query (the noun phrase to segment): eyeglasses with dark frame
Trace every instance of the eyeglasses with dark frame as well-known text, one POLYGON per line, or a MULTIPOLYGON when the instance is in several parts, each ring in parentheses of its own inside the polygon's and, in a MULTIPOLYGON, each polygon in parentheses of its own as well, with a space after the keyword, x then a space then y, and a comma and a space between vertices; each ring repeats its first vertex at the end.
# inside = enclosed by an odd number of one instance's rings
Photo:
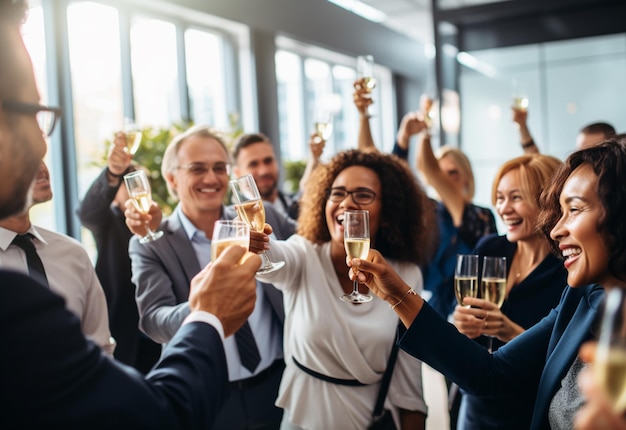
POLYGON ((0 105, 3 110, 19 114, 30 115, 35 115, 39 126, 42 132, 46 136, 50 136, 54 130, 57 122, 62 113, 62 109, 58 107, 53 107, 37 104, 9 101, 1 101, 0 105))
POLYGON ((187 165, 175 167, 178 169, 184 169, 192 175, 197 176, 203 176, 207 174, 209 170, 212 170, 215 175, 225 176, 230 174, 230 163, 225 163, 219 162, 212 165, 209 165, 201 163, 192 163, 187 165))
POLYGON ((335 187, 326 190, 326 198, 331 201, 337 203, 343 201, 349 194, 356 205, 369 205, 375 200, 376 196, 375 192, 367 188, 358 188, 352 191, 349 191, 344 188, 340 187, 335 187))

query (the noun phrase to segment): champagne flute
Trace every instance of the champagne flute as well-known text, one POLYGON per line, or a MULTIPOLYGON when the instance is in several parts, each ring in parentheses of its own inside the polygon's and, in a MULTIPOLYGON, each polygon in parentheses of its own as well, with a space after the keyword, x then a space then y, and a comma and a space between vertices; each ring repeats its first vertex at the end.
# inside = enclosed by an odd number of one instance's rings
MULTIPOLYGON (((124 176, 124 180, 129 194, 132 199, 135 206, 140 213, 144 214, 148 214, 152 203, 150 183, 149 182, 145 171, 140 169, 124 176)), ((163 233, 162 231, 152 231, 147 221, 145 225, 147 232, 145 236, 138 241, 143 244, 154 241, 162 237, 163 233)))
MULTIPOLYGON (((343 229, 344 227, 344 244, 347 255, 350 259, 356 258, 365 259, 368 255, 370 244, 369 219, 369 211, 365 210, 344 211, 343 229)), ((361 294, 358 289, 359 282, 355 279, 353 282, 353 291, 349 294, 345 294, 341 296, 341 300, 356 303, 364 303, 372 300, 372 296, 368 294, 361 294)))
POLYGON ((529 100, 527 92, 524 85, 516 80, 513 80, 513 88, 512 92, 513 104, 513 108, 520 111, 525 112, 527 111, 529 104, 529 100))
POLYGON ((593 367, 595 376, 613 404, 614 410, 619 413, 626 411, 626 293, 621 289, 616 287, 607 292, 605 307, 602 315, 601 330, 593 367))
POLYGON ((326 112, 317 114, 314 122, 315 130, 317 136, 314 138, 316 143, 320 143, 329 139, 332 134, 333 128, 333 116, 329 113, 326 112))
MULTIPOLYGON (((486 300, 494 304, 499 308, 502 306, 506 293, 506 257, 484 256, 483 263, 481 280, 482 292, 482 297, 486 300)), ((493 336, 489 336, 488 347, 489 352, 492 352, 493 346, 493 336)))
POLYGON ((250 238, 250 229, 249 225, 242 221, 230 220, 219 220, 215 222, 211 242, 211 261, 215 261, 226 248, 231 245, 238 245, 248 249, 250 238))
MULTIPOLYGON (((248 224, 251 230, 259 232, 263 232, 265 223, 265 212, 263 202, 252 174, 249 174, 245 176, 229 182, 231 187, 233 200, 235 201, 236 209, 241 220, 248 224)), ((261 268, 257 270, 257 274, 264 274, 273 272, 280 269, 285 265, 285 261, 273 262, 271 261, 265 250, 260 254, 263 261, 261 268)))
POLYGON ((478 278, 478 255, 457 254, 457 259, 454 278, 456 298, 459 305, 469 308, 471 305, 464 305, 462 300, 466 297, 477 297, 478 289, 477 290, 478 278))
POLYGON ((128 152, 132 155, 134 155, 138 149, 141 143, 142 137, 142 133, 141 128, 137 126, 133 120, 129 118, 125 118, 124 133, 125 133, 127 148, 128 152))
MULTIPOLYGON (((368 97, 371 97, 371 91, 375 88, 376 84, 376 80, 374 72, 374 60, 372 55, 357 56, 357 78, 362 79, 363 81, 363 88, 368 95, 368 97)), ((367 112, 369 115, 369 106, 367 112)))

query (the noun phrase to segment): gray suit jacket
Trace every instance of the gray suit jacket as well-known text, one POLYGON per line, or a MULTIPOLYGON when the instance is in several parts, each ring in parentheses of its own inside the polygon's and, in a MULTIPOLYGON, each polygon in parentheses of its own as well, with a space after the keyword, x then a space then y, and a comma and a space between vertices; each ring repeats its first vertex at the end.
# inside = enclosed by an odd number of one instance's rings
MULTIPOLYGON (((141 245, 135 235, 128 244, 132 267, 132 280, 136 287, 136 298, 139 314, 139 325, 142 331, 155 341, 161 343, 169 342, 189 313, 188 298, 191 280, 201 269, 194 250, 177 216, 178 208, 172 215, 164 220, 159 229, 165 233, 160 240, 141 245)), ((285 239, 295 232, 295 224, 281 215, 271 206, 266 204, 266 222, 273 227, 275 236, 281 239, 285 239)), ((270 284, 261 283, 264 291, 279 321, 284 323, 283 295, 270 284)), ((231 207, 223 207, 223 219, 232 219, 236 217, 236 211, 231 207)))

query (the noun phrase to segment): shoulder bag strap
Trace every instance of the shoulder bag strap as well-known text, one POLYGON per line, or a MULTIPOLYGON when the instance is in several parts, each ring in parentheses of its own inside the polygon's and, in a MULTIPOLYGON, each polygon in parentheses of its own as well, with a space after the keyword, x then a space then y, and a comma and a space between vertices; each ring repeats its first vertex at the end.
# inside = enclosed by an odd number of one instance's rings
POLYGON ((373 417, 379 417, 383 412, 384 403, 388 390, 393 372, 399 349, 398 342, 406 330, 403 324, 399 322, 396 333, 396 337, 388 360, 387 367, 383 376, 379 392, 373 413, 373 417))

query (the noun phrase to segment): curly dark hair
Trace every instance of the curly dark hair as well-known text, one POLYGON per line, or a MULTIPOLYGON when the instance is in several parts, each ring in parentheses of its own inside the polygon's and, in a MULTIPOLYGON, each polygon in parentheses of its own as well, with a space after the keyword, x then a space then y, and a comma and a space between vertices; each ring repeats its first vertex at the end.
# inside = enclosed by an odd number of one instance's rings
POLYGON ((603 214, 598 221, 597 229, 606 241, 609 255, 608 268, 612 275, 621 280, 626 280, 626 223, 622 220, 626 211, 626 188, 623 181, 626 176, 626 139, 609 139, 595 146, 572 153, 557 171, 542 194, 540 200, 541 213, 539 217, 538 226, 540 230, 550 241, 553 252, 560 255, 557 243, 551 240, 550 233, 561 217, 562 213, 559 200, 564 184, 573 172, 582 165, 589 165, 598 177, 598 196, 603 206, 603 214))
POLYGON ((433 202, 427 196, 422 187, 408 167, 395 156, 374 152, 364 152, 357 150, 348 150, 337 154, 328 164, 318 166, 312 174, 302 199, 301 211, 298 220, 298 233, 312 242, 319 244, 330 241, 331 237, 327 224, 325 209, 327 199, 325 194, 341 171, 351 166, 363 166, 376 172, 381 183, 382 204, 381 225, 375 237, 376 247, 386 258, 419 264, 426 262, 434 249, 437 227, 433 202))

